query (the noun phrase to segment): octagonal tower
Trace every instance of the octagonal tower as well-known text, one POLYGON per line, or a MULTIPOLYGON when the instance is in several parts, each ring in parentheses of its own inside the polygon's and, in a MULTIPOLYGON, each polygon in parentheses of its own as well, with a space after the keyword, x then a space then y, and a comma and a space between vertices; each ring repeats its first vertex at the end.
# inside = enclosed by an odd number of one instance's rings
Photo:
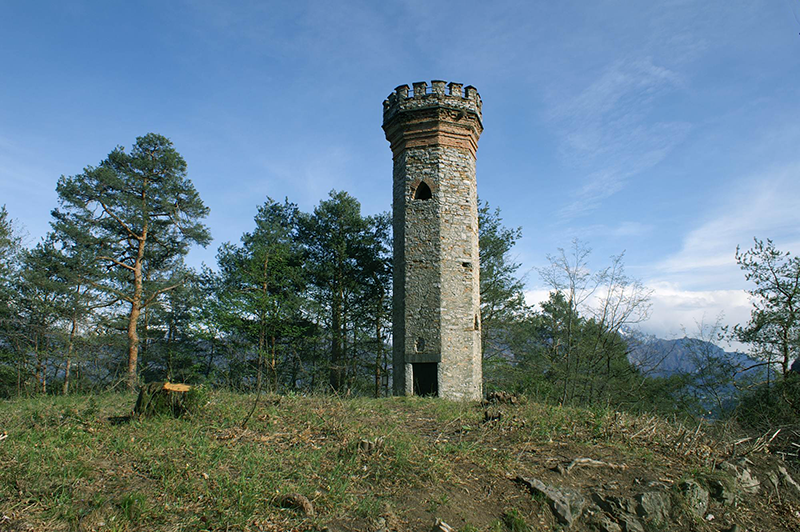
POLYGON ((478 212, 475 167, 477 144, 482 131, 481 98, 474 87, 434 80, 429 87, 426 82, 413 83, 413 91, 406 85, 399 86, 383 103, 383 127, 393 155, 394 298, 393 303, 393 344, 394 394, 399 395, 435 395, 454 400, 479 400, 482 394, 478 225, 478 212))

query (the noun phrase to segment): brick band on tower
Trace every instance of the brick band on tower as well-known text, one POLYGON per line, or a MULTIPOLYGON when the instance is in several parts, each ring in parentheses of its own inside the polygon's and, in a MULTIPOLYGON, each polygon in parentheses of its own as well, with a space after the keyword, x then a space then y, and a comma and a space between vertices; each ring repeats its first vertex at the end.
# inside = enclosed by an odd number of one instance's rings
POLYGON ((475 160, 479 137, 482 131, 481 99, 475 87, 435 80, 429 85, 425 82, 413 83, 413 91, 406 85, 399 86, 384 102, 383 127, 393 153, 394 298, 393 303, 393 344, 394 392, 398 395, 435 395, 454 400, 479 400, 482 394, 477 190, 475 172, 475 160))

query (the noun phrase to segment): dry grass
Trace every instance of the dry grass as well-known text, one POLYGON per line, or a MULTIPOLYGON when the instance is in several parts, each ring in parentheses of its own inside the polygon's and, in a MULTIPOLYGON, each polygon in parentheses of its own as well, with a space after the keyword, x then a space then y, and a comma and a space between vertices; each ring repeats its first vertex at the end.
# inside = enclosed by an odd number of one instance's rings
MULTIPOLYGON (((396 530, 429 529, 437 517, 462 530, 521 530, 524 522, 539 528, 553 525, 547 509, 512 481, 519 474, 557 475, 554 466, 568 467, 566 482, 589 482, 597 475, 675 481, 686 471, 713 468, 714 464, 757 443, 715 439, 707 426, 671 423, 660 418, 621 413, 530 404, 480 406, 417 398, 343 399, 332 397, 270 396, 262 399, 245 429, 240 425, 255 397, 216 392, 201 413, 187 418, 124 419, 135 403, 134 395, 113 394, 94 397, 34 398, 0 403, 0 502, 0 529, 129 531, 138 530, 268 530, 377 529, 379 525, 396 530)), ((751 453, 769 451, 769 443, 751 453)))

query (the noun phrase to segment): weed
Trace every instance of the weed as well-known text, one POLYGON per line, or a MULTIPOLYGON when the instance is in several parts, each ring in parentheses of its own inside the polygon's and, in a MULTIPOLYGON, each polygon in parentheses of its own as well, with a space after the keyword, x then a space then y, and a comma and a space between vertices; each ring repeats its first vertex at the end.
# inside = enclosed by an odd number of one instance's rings
POLYGON ((503 521, 509 532, 528 532, 530 529, 521 513, 515 508, 506 511, 503 516, 503 521))
POLYGON ((488 528, 488 532, 506 532, 506 528, 505 525, 503 521, 498 519, 491 522, 488 528))
POLYGON ((125 518, 130 522, 138 522, 146 511, 147 505, 147 501, 145 496, 137 492, 131 492, 123 495, 117 504, 125 518))

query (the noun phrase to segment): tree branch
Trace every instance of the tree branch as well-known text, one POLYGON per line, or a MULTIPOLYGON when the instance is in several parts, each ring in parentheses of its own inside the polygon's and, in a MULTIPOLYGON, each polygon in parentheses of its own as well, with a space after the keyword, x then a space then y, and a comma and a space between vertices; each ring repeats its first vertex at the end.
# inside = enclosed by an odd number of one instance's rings
POLYGON ((102 260, 106 260, 111 262, 123 268, 127 269, 131 271, 134 271, 134 267, 133 267, 122 262, 112 257, 108 256, 98 256, 97 259, 102 260))
POLYGON ((116 221, 134 238, 141 241, 141 237, 134 232, 123 220, 109 210, 107 206, 103 202, 98 200, 98 202, 102 207, 104 212, 105 212, 112 218, 116 221))

